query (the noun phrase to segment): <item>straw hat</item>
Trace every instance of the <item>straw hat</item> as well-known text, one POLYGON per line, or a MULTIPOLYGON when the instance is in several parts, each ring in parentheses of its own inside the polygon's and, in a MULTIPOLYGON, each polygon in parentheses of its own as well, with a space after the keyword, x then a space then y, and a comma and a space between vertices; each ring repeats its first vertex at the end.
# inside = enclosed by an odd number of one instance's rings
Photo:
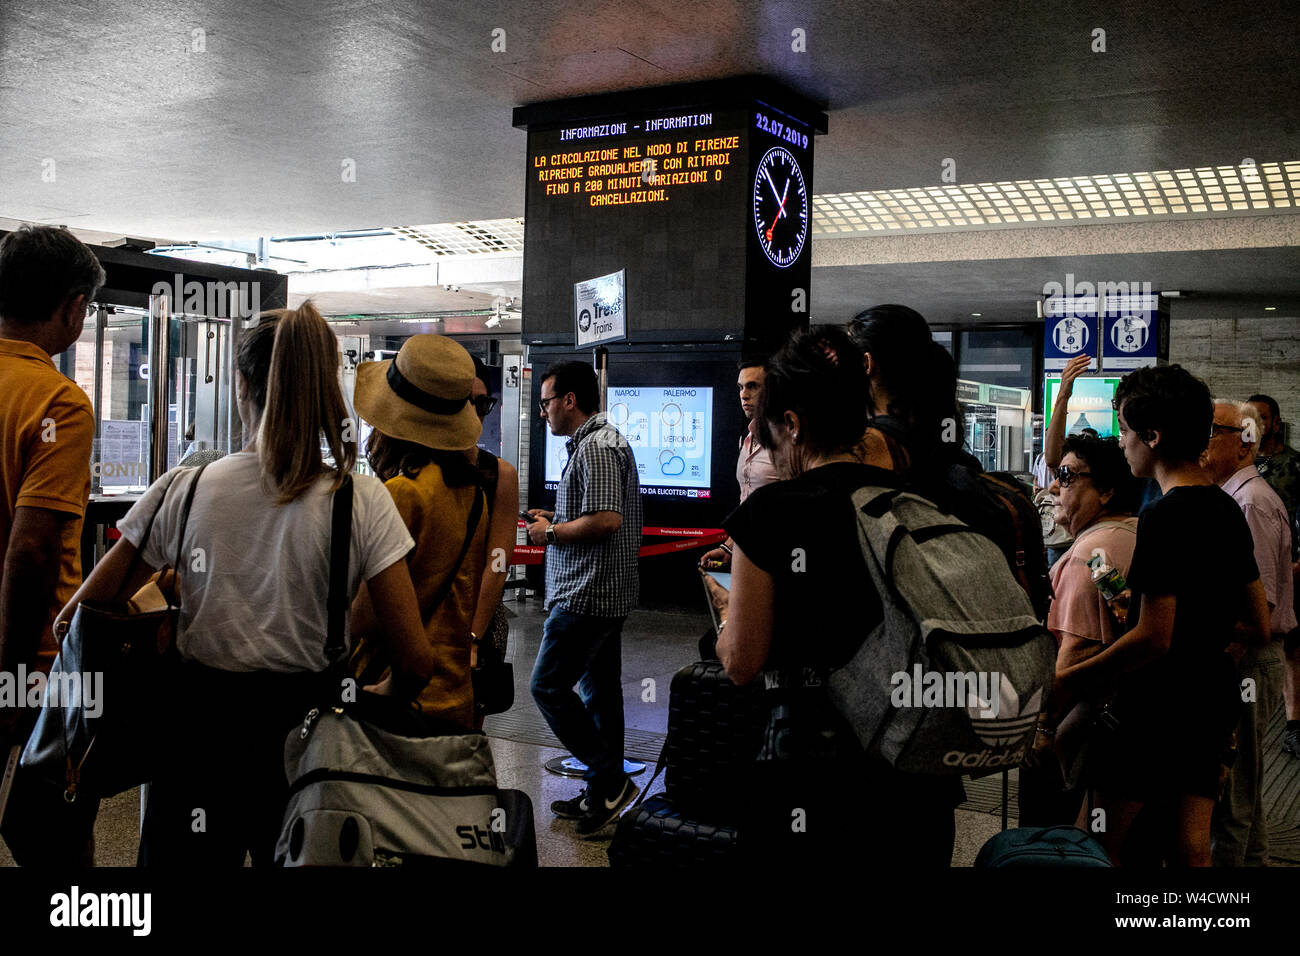
POLYGON ((359 363, 356 371, 354 404, 359 415, 386 435, 440 450, 464 450, 474 447, 481 433, 481 424, 470 398, 475 377, 473 359, 462 346, 445 336, 419 333, 404 342, 395 360, 359 363))

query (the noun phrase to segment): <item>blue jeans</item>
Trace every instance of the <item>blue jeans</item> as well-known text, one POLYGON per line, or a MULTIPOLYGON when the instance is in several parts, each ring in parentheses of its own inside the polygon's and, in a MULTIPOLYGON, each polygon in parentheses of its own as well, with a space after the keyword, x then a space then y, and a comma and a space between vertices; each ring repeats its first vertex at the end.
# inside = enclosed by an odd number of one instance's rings
POLYGON ((545 623, 542 641, 531 680, 531 694, 555 735, 570 752, 589 767, 585 776, 594 791, 602 794, 619 792, 623 782, 624 718, 621 673, 621 631, 625 617, 602 617, 573 613, 557 603, 545 623))

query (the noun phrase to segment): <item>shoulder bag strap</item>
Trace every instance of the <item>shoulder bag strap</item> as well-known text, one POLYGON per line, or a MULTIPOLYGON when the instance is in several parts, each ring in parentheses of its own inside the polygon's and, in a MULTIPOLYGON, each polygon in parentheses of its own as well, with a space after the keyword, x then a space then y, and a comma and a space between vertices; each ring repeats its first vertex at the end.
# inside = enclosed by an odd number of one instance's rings
POLYGON ((349 472, 333 496, 331 533, 329 590, 327 598, 327 613, 328 621, 325 654, 331 667, 341 659, 345 650, 344 634, 349 603, 348 596, 348 577, 350 554, 353 504, 353 477, 349 472))
POLYGON ((475 492, 474 502, 467 520, 467 526, 466 535, 460 553, 448 576, 439 590, 429 609, 430 616, 437 610, 453 588, 457 576, 472 542, 478 524, 484 509, 484 499, 486 495, 482 487, 476 484, 474 488, 475 492))
POLYGON ((147 522, 138 547, 135 552, 119 587, 113 598, 113 603, 117 602, 122 586, 129 582, 134 574, 137 566, 142 559, 142 554, 150 537, 153 525, 158 514, 164 504, 172 486, 179 477, 179 469, 177 469, 160 498, 147 522))
POLYGON ((478 469, 484 481, 484 488, 488 497, 487 506, 490 516, 494 508, 496 493, 499 482, 499 458, 491 453, 480 449, 478 469))
POLYGON ((177 607, 179 597, 179 580, 184 554, 184 539, 192 504, 200 478, 208 463, 198 467, 188 489, 182 510, 177 541, 175 558, 172 565, 173 570, 170 593, 168 597, 168 603, 170 607, 177 607))

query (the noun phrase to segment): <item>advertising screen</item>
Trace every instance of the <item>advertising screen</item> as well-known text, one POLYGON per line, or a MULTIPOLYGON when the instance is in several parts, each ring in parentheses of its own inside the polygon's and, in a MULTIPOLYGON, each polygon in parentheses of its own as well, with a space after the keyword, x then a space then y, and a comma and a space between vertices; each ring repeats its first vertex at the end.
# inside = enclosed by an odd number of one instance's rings
MULTIPOLYGON (((1111 403, 1120 379, 1116 377, 1081 377, 1075 380, 1067 411, 1067 435, 1080 433, 1085 426, 1095 429, 1100 437, 1118 437, 1118 415, 1113 409, 1111 403)), ((1048 376, 1046 382, 1045 421, 1049 421, 1060 389, 1061 380, 1059 376, 1048 376)))
MULTIPOLYGON (((713 426, 713 387, 614 386, 608 387, 608 419, 626 438, 637 462, 638 476, 643 494, 707 499, 711 490, 711 461, 713 426)), ((545 482, 549 490, 559 481, 568 458, 566 438, 557 438, 546 428, 545 482)))

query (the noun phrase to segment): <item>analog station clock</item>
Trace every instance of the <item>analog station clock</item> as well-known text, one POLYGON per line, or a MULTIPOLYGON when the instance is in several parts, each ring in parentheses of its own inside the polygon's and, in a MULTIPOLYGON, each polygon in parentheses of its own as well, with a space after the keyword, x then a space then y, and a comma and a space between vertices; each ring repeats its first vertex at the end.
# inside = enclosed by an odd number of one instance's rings
POLYGON ((760 245, 768 259, 778 268, 788 268, 798 259, 807 237, 809 213, 809 199, 802 171, 795 157, 783 147, 773 147, 766 152, 758 165, 753 187, 754 224, 760 245))

